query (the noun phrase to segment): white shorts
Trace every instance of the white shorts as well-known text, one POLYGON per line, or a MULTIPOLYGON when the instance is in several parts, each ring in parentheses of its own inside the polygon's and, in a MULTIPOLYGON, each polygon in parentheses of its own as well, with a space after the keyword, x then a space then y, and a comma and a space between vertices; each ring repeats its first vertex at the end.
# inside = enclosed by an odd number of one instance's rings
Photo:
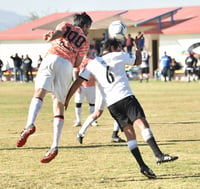
POLYGON ((106 105, 106 103, 102 96, 100 91, 97 85, 96 87, 96 91, 95 106, 95 110, 104 110, 104 109, 106 105))
POLYGON ((72 81, 72 76, 73 68, 72 63, 66 59, 63 58, 57 55, 47 55, 43 60, 43 61, 39 68, 36 79, 35 86, 36 89, 41 88, 45 89, 50 92, 51 92, 53 96, 57 98, 60 102, 64 104, 67 93, 68 93, 69 87, 72 81))
POLYGON ((81 86, 80 89, 81 91, 80 92, 76 92, 75 95, 75 103, 83 103, 84 97, 86 97, 88 105, 89 104, 95 104, 95 95, 96 97, 95 92, 95 86, 87 87, 85 87, 81 86))

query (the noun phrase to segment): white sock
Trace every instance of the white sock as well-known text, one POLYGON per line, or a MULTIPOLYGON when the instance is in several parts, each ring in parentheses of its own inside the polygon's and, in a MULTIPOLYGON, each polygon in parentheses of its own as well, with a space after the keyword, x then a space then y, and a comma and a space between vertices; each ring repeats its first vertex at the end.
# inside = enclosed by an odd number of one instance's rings
POLYGON ((89 106, 90 115, 91 114, 94 112, 94 106, 89 106))
POLYGON ((34 124, 35 121, 39 111, 41 108, 43 103, 40 99, 36 98, 32 98, 29 108, 28 118, 27 121, 26 128, 32 124, 34 124))
POLYGON ((135 140, 129 140, 127 143, 129 150, 131 151, 136 148, 138 147, 137 141, 135 140))
POLYGON ((147 129, 143 129, 141 135, 142 133, 142 136, 145 142, 146 142, 151 138, 153 137, 153 134, 150 128, 145 128, 147 129))
POLYGON ((76 120, 77 123, 81 123, 81 116, 82 108, 77 108, 76 106, 75 110, 76 120))
POLYGON ((58 147, 60 139, 63 126, 64 122, 64 119, 58 117, 54 117, 53 130, 54 134, 53 135, 53 143, 51 147, 51 148, 58 147))
POLYGON ((79 131, 79 134, 83 136, 84 136, 87 129, 94 120, 92 116, 93 115, 89 115, 85 121, 83 125, 79 131))
POLYGON ((117 122, 115 120, 114 123, 113 131, 119 131, 119 126, 117 122))

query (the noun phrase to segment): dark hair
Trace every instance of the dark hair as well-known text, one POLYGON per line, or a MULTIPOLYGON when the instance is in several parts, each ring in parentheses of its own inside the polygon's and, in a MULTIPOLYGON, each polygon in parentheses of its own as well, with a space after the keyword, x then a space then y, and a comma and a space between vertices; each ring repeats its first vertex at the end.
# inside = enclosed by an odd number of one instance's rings
POLYGON ((106 41, 105 42, 103 45, 103 46, 102 50, 105 51, 109 51, 110 53, 111 49, 111 46, 115 47, 113 48, 115 49, 119 48, 121 46, 121 42, 115 38, 111 39, 109 39, 106 41))
POLYGON ((80 14, 75 14, 74 17, 74 26, 79 26, 77 27, 83 28, 83 27, 86 23, 87 26, 91 26, 92 22, 92 20, 90 16, 85 12, 84 12, 80 14))

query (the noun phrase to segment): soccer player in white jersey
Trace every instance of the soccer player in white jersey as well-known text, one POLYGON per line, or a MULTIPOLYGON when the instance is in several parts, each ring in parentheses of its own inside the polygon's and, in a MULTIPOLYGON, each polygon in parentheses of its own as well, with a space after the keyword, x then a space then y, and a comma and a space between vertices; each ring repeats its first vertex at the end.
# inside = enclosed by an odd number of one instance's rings
MULTIPOLYGON (((128 53, 122 52, 119 43, 116 39, 110 39, 105 43, 104 50, 104 54, 102 57, 98 57, 86 66, 84 70, 80 73, 79 77, 73 84, 70 89, 65 102, 65 109, 68 106, 69 100, 76 90, 84 80, 88 80, 90 77, 90 75, 93 75, 98 83, 99 88, 106 102, 111 115, 118 123, 121 129, 124 133, 127 139, 128 147, 130 151, 135 158, 140 168, 140 172, 150 179, 156 178, 156 176, 153 172, 147 165, 144 161, 139 150, 133 125, 139 128, 141 132, 143 139, 148 143, 152 150, 156 158, 156 163, 162 163, 178 159, 178 156, 171 156, 162 152, 158 146, 151 130, 145 116, 143 109, 131 90, 128 79, 126 75, 125 69, 125 65, 128 64, 136 65, 141 64, 141 55, 140 50, 136 50, 136 55, 131 58, 128 53)), ((137 48, 140 41, 140 39, 136 39, 135 43, 137 48)))
POLYGON ((26 125, 24 129, 21 133, 17 142, 17 147, 21 147, 25 145, 29 136, 34 133, 36 129, 35 125, 35 121, 40 110, 43 104, 43 100, 47 92, 52 92, 53 102, 53 111, 54 115, 53 120, 53 142, 50 149, 44 156, 41 160, 42 163, 47 163, 54 159, 58 153, 58 148, 62 130, 64 122, 64 104, 67 93, 70 85, 72 81, 72 77, 73 67, 79 66, 83 58, 88 51, 89 47, 89 40, 87 36, 92 23, 92 19, 85 12, 83 13, 74 15, 73 25, 67 22, 63 22, 58 25, 54 31, 50 31, 43 35, 43 39, 48 42, 52 42, 51 46, 48 50, 47 54, 40 66, 36 79, 35 86, 35 91, 29 107, 29 111, 26 125))

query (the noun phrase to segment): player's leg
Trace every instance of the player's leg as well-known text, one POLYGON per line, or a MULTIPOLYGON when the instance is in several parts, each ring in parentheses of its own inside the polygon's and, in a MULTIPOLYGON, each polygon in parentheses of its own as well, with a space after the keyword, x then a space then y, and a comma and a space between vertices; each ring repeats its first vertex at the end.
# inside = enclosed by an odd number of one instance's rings
POLYGON ((53 125, 53 142, 50 149, 41 160, 42 163, 48 163, 53 159, 55 158, 58 153, 58 148, 61 136, 62 130, 64 123, 64 107, 63 103, 59 102, 55 97, 53 100, 53 103, 54 116, 53 125))
POLYGON ((150 147, 152 150, 156 158, 156 162, 158 163, 162 163, 170 161, 173 161, 179 158, 176 156, 171 156, 167 154, 165 154, 160 150, 159 146, 158 146, 156 141, 151 130, 147 121, 145 118, 139 118, 141 119, 137 119, 134 123, 141 131, 142 136, 145 142, 147 142, 150 147))
POLYGON ((136 139, 136 135, 132 123, 133 125, 133 121, 130 120, 129 115, 129 111, 131 116, 133 112, 134 114, 134 117, 139 115, 143 113, 143 112, 136 111, 134 112, 135 108, 136 107, 132 108, 132 102, 134 102, 134 97, 132 96, 130 96, 108 107, 110 113, 113 118, 118 122, 120 127, 123 131, 126 137, 129 150, 136 160, 140 168, 140 172, 149 178, 156 178, 156 176, 153 172, 144 162, 140 152, 138 146, 136 139))
POLYGON ((88 116, 81 128, 77 134, 77 139, 81 145, 83 143, 83 139, 85 135, 87 130, 91 124, 101 116, 103 112, 103 110, 95 110, 92 114, 88 116))
POLYGON ((77 135, 77 138, 80 144, 82 144, 83 140, 83 136, 84 137, 87 130, 90 125, 102 115, 105 105, 105 101, 104 101, 98 88, 99 87, 96 87, 96 91, 95 106, 95 111, 90 115, 88 117, 85 121, 83 125, 79 131, 77 135))
MULTIPOLYGON (((89 86, 91 87, 87 87, 86 90, 87 90, 86 93, 86 98, 89 105, 89 114, 91 115, 95 110, 95 101, 96 91, 95 86, 89 86)), ((96 120, 95 120, 90 124, 93 126, 98 126, 98 124, 96 120)))
POLYGON ((140 172, 146 176, 147 177, 151 179, 157 178, 156 177, 156 176, 153 172, 145 163, 142 157, 138 147, 138 144, 137 144, 135 132, 132 125, 129 124, 124 127, 123 126, 123 130, 127 139, 127 141, 128 147, 130 151, 136 160, 140 168, 140 172))
POLYGON ((55 78, 53 80, 53 86, 52 90, 53 98, 53 111, 54 115, 53 128, 53 142, 50 149, 41 160, 42 163, 47 163, 54 159, 58 153, 58 149, 61 136, 62 129, 64 124, 64 104, 69 88, 70 85, 72 81, 72 75, 73 67, 71 63, 69 61, 58 56, 54 56, 51 58, 56 58, 54 66, 53 64, 55 78), (67 74, 67 79, 66 77, 67 74))
POLYGON ((82 104, 85 94, 85 88, 83 87, 81 87, 76 91, 75 96, 75 114, 76 120, 74 126, 76 127, 81 126, 81 121, 82 117, 81 119, 82 111, 82 104))
POLYGON ((46 57, 43 61, 43 63, 38 71, 35 83, 35 90, 34 95, 31 102, 29 107, 29 111, 28 116, 27 123, 24 130, 21 134, 18 141, 17 142, 17 147, 22 147, 26 142, 28 137, 35 132, 35 127, 34 123, 38 114, 38 113, 41 108, 43 103, 43 99, 45 96, 47 91, 51 91, 52 89, 52 80, 53 82, 52 70, 49 69, 54 62, 55 62, 56 56, 46 56, 46 57))
POLYGON ((112 137, 111 138, 111 142, 127 142, 125 140, 120 137, 119 136, 118 134, 120 129, 119 126, 119 125, 114 119, 113 130, 112 137))
POLYGON ((45 97, 46 91, 45 89, 39 88, 37 89, 36 89, 33 97, 30 104, 29 109, 27 121, 26 125, 24 129, 21 133, 17 142, 17 147, 21 147, 24 146, 29 136, 35 132, 36 128, 34 124, 40 109, 41 109, 43 102, 43 98, 45 97))
POLYGON ((82 126, 81 125, 81 121, 82 107, 82 103, 75 103, 75 114, 76 120, 73 126, 76 127, 82 126))

